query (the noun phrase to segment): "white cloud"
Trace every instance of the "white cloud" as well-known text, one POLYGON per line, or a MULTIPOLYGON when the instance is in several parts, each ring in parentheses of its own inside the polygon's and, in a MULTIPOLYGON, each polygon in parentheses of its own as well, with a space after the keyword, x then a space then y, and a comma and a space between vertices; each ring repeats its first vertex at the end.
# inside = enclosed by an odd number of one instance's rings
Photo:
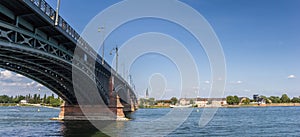
POLYGON ((245 92, 250 92, 252 90, 248 89, 244 89, 245 92))
POLYGON ((210 81, 204 81, 205 84, 210 84, 210 81))
POLYGON ((0 70, 0 80, 8 81, 13 82, 18 82, 23 81, 27 79, 26 77, 20 74, 17 74, 8 70, 0 70))
POLYGON ((239 80, 237 81, 230 81, 229 84, 238 85, 239 84, 243 84, 243 81, 239 80))
POLYGON ((25 84, 27 85, 25 86, 31 87, 35 85, 35 82, 33 81, 25 84))
POLYGON ((35 87, 40 88, 44 87, 42 84, 38 83, 37 84, 35 87))
POLYGON ((16 77, 22 78, 26 77, 20 74, 16 74, 16 77))
POLYGON ((238 84, 242 84, 244 82, 240 81, 235 82, 238 84))
POLYGON ((8 70, 4 70, 0 68, 0 96, 1 94, 12 95, 26 94, 30 93, 40 91, 52 93, 48 88, 26 77, 20 74, 18 74, 8 70))
POLYGON ((14 86, 25 87, 26 85, 26 83, 14 82, 0 82, 0 86, 14 86))
POLYGON ((291 79, 295 79, 297 77, 294 75, 290 75, 286 78, 291 79))
POLYGON ((36 82, 31 80, 20 74, 15 73, 8 70, 0 70, 0 86, 6 86, 10 87, 8 86, 25 87, 43 87, 42 85, 36 82))
POLYGON ((4 71, 0 71, 0 78, 3 79, 8 79, 13 77, 13 73, 12 72, 7 70, 2 70, 4 71))

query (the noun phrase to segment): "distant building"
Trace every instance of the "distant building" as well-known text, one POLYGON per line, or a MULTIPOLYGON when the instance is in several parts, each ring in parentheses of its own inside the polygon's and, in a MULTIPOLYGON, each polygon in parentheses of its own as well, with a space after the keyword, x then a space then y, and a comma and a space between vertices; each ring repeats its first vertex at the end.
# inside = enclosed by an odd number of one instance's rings
POLYGON ((195 104, 199 107, 205 107, 208 103, 208 99, 206 98, 196 98, 195 104))
POLYGON ((258 105, 262 104, 266 104, 266 100, 265 99, 260 97, 258 94, 254 94, 253 96, 253 100, 256 101, 251 103, 252 104, 258 104, 258 105))
POLYGON ((21 99, 20 104, 28 104, 27 100, 22 100, 21 99))
POLYGON ((254 94, 253 96, 253 100, 256 102, 258 102, 259 98, 260 98, 258 94, 254 94))
POLYGON ((211 100, 211 105, 216 106, 220 106, 227 105, 227 103, 226 98, 213 98, 209 99, 211 100))
POLYGON ((192 99, 183 98, 179 100, 179 104, 182 105, 189 105, 190 104, 190 100, 192 99))
POLYGON ((263 98, 259 98, 257 102, 259 103, 257 104, 266 104, 266 100, 263 98))
POLYGON ((191 103, 189 102, 194 102, 193 104, 197 105, 198 107, 213 106, 222 106, 227 104, 226 99, 227 98, 183 98, 179 100, 179 104, 182 105, 188 105, 191 103))
POLYGON ((147 87, 146 94, 145 98, 148 99, 149 97, 148 89, 147 87))

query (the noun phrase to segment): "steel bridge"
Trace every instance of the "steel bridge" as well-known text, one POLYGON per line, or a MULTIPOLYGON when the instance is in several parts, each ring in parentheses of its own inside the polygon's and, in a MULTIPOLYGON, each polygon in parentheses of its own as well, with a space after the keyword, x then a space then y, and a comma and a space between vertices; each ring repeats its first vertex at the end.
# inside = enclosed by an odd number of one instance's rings
MULTIPOLYGON (((137 105, 137 98, 129 84, 113 70, 111 66, 107 62, 101 63, 102 58, 83 40, 81 39, 79 34, 60 16, 58 16, 58 24, 55 26, 56 12, 45 0, 0 0, 0 67, 23 75, 36 81, 47 87, 64 100, 66 105, 73 107, 78 105, 78 101, 73 90, 77 87, 73 83, 72 68, 76 68, 80 73, 83 80, 95 79, 98 90, 105 104, 111 106, 113 100, 118 100, 118 94, 123 94, 121 100, 123 111, 133 111, 137 105), (114 88, 119 84, 125 85, 126 89, 117 93, 114 88), (74 54, 75 50, 80 51, 74 54), (96 67, 90 67, 94 65, 96 67)), ((73 115, 71 114, 66 114, 67 108, 62 108, 62 115, 73 115)))

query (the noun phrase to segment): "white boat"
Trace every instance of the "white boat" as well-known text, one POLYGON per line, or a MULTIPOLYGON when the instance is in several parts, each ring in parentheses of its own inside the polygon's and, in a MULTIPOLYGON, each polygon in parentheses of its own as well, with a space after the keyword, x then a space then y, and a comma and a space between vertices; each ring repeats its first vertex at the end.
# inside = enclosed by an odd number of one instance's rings
POLYGON ((188 105, 170 105, 170 108, 188 108, 192 107, 192 104, 188 105))

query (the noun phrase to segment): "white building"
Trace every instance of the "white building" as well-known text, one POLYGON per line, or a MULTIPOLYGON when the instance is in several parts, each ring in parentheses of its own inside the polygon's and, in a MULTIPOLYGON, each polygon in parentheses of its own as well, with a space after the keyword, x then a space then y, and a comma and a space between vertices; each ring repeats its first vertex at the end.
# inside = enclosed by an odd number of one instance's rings
POLYGON ((190 103, 190 99, 184 98, 183 98, 179 100, 179 104, 182 105, 189 105, 190 103))
POLYGON ((217 107, 218 106, 222 106, 227 104, 226 99, 224 98, 197 98, 195 102, 195 103, 198 107, 213 106, 217 107))
POLYGON ((21 100, 20 103, 21 104, 27 104, 29 103, 25 100, 21 100))
POLYGON ((205 107, 208 103, 208 99, 206 98, 197 98, 195 102, 195 104, 199 107, 205 107))

